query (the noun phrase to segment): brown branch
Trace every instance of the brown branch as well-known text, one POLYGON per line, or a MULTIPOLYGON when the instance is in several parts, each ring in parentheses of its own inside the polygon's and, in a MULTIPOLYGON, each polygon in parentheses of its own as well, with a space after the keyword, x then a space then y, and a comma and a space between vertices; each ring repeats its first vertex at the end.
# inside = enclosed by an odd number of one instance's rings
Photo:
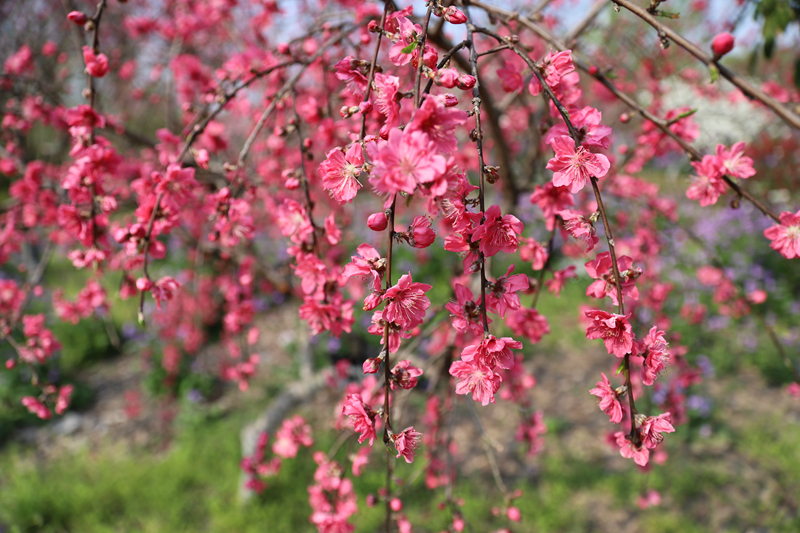
POLYGON ((572 44, 582 33, 588 29, 605 6, 606 4, 605 0, 597 0, 591 7, 584 17, 577 24, 567 31, 565 38, 565 42, 572 44))
POLYGON ((774 98, 745 80, 719 63, 715 58, 702 50, 696 45, 683 37, 669 27, 664 25, 646 9, 639 6, 629 0, 610 0, 615 4, 625 8, 655 28, 662 40, 668 39, 674 42, 709 68, 716 68, 721 76, 729 81, 743 92, 748 98, 757 100, 769 108, 785 122, 793 128, 800 130, 800 117, 774 98))
POLYGON ((318 238, 317 234, 318 228, 313 218, 313 210, 314 204, 311 199, 309 187, 309 181, 305 166, 305 161, 311 156, 304 143, 305 139, 302 134, 300 127, 301 120, 296 109, 296 91, 295 96, 292 100, 292 109, 294 121, 294 127, 298 137, 299 149, 301 153, 301 162, 300 164, 302 176, 302 185, 309 222, 312 228, 312 246, 317 256, 322 259, 320 252, 318 238))
MULTIPOLYGON (((391 3, 392 2, 386 1, 384 6, 384 10, 380 21, 376 44, 374 49, 369 71, 368 79, 363 102, 368 102, 370 97, 376 69, 377 60, 380 49, 381 41, 384 31, 385 22, 391 3)), ((359 133, 359 143, 364 149, 364 140, 366 133, 366 113, 361 111, 361 121, 359 133)))
MULTIPOLYGON (((482 215, 481 224, 485 223, 485 163, 483 149, 483 136, 481 124, 481 110, 480 81, 477 64, 478 58, 474 37, 475 28, 472 22, 469 7, 465 5, 464 10, 467 20, 467 39, 470 50, 470 65, 471 73, 476 81, 472 91, 472 109, 476 124, 474 134, 479 162, 479 207, 482 215)), ((484 336, 488 335, 489 331, 486 298, 487 281, 486 274, 486 260, 483 251, 479 251, 481 299, 481 313, 483 325, 484 336)))
MULTIPOLYGON (((539 68, 531 58, 517 47, 510 38, 505 38, 485 28, 475 29, 497 39, 505 39, 509 44, 509 49, 518 54, 526 63, 541 84, 543 91, 557 109, 565 123, 574 142, 576 151, 581 147, 580 136, 571 121, 568 112, 547 83, 539 68)), ((606 210, 604 206, 596 177, 592 176, 591 181, 593 190, 603 222, 611 259, 615 285, 617 290, 619 315, 625 315, 620 273, 612 231, 607 216, 606 210)), ((640 436, 636 430, 634 414, 636 413, 630 375, 630 354, 625 354, 624 359, 625 374, 628 391, 631 421, 630 439, 638 446, 640 442, 640 436)))
MULTIPOLYGON (((444 54, 437 65, 437 69, 443 68, 452 57, 456 53, 469 43, 465 40, 464 40, 454 46, 444 54)), ((432 88, 434 82, 432 77, 428 82, 422 94, 429 94, 432 88)))
MULTIPOLYGON (((504 137, 503 130, 500 125, 501 110, 496 107, 492 96, 485 86, 480 86, 481 107, 485 114, 492 137, 497 140, 493 145, 493 150, 500 163, 500 167, 507 172, 505 184, 508 189, 508 196, 504 211, 508 211, 516 207, 518 198, 520 193, 515 176, 512 156, 504 137)), ((451 49, 455 46, 441 34, 436 35, 432 34, 429 38, 431 42, 444 49, 451 49)), ((452 57, 461 69, 468 72, 472 71, 470 61, 459 54, 454 54, 452 57)))
MULTIPOLYGON (((573 62, 576 67, 592 76, 629 107, 651 122, 663 132, 677 142, 691 160, 699 162, 702 158, 702 154, 672 131, 667 121, 658 117, 651 113, 626 94, 620 90, 603 74, 598 70, 592 69, 573 55, 573 62)), ((566 45, 543 28, 529 19, 510 11, 477 1, 472 1, 473 5, 482 8, 495 15, 503 17, 509 20, 516 20, 539 36, 560 50, 569 50, 566 45)), ((724 175, 722 180, 738 195, 753 203, 761 212, 779 223, 779 216, 771 209, 728 176, 724 175)))
POLYGON ((424 68, 424 50, 426 43, 429 23, 433 8, 433 3, 429 4, 422 27, 422 35, 417 39, 418 46, 417 50, 418 54, 418 61, 415 79, 413 100, 415 107, 419 107, 421 104, 420 98, 421 98, 420 90, 422 73, 424 68))

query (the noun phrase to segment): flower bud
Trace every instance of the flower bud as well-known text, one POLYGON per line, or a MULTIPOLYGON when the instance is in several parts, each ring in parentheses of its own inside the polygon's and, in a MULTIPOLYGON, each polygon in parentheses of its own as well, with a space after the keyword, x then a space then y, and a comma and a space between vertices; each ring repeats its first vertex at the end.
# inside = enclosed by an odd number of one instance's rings
POLYGON ((435 76, 434 81, 437 85, 443 86, 450 89, 454 88, 457 84, 459 79, 459 75, 457 71, 453 68, 443 68, 438 71, 435 76))
POLYGON ((152 288, 153 284, 150 280, 144 277, 139 277, 136 282, 136 286, 139 291, 144 292, 148 291, 152 288))
POLYGON ((411 245, 416 248, 426 248, 434 242, 436 235, 431 226, 431 219, 425 216, 417 216, 409 229, 409 233, 411 234, 411 245))
POLYGON ((375 213, 369 216, 367 223, 368 227, 372 230, 377 232, 385 230, 388 224, 387 216, 382 212, 378 212, 380 213, 375 213))
POLYGON ((403 507, 402 502, 399 498, 393 498, 390 502, 390 507, 393 511, 397 512, 401 511, 403 507))
POLYGON ((359 109, 361 113, 366 114, 371 112, 373 107, 371 103, 372 102, 366 101, 359 104, 359 109))
POLYGON ((712 42, 711 47, 715 57, 715 59, 718 59, 731 51, 734 46, 734 37, 731 33, 724 32, 716 35, 712 42))
POLYGON ((288 43, 284 42, 277 44, 277 51, 281 54, 288 55, 290 52, 290 47, 288 43))
POLYGON ((84 25, 88 20, 85 14, 81 12, 77 11, 71 11, 67 16, 68 19, 77 25, 84 25))
POLYGON ((377 21, 373 20, 369 22, 368 27, 368 31, 372 33, 376 33, 379 32, 378 23, 377 21))
POLYGON ((473 88, 476 84, 476 78, 470 75, 464 75, 460 76, 457 85, 459 89, 464 90, 468 90, 473 88))
POLYGON ((456 96, 450 93, 446 93, 445 95, 444 93, 444 103, 445 107, 453 107, 457 105, 458 104, 458 100, 456 96))
POLYGON ((380 368, 381 364, 381 360, 378 358, 370 358, 363 362, 362 366, 364 374, 372 374, 377 373, 380 368))
POLYGON ((521 517, 521 515, 520 510, 516 507, 512 506, 508 508, 507 512, 507 516, 511 521, 516 522, 520 521, 521 517))
POLYGON ((453 6, 451 6, 444 10, 443 17, 444 19, 454 25, 463 24, 467 21, 466 15, 453 6))

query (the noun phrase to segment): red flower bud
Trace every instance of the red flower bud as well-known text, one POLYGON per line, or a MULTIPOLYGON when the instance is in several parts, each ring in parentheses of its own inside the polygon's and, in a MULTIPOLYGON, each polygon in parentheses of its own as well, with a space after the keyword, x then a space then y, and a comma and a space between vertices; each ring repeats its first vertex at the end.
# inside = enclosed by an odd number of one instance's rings
POLYGON ((734 46, 734 36, 726 32, 716 35, 712 42, 711 48, 714 53, 715 58, 719 58, 730 52, 734 46))
POLYGON ((459 77, 457 85, 459 89, 466 90, 472 89, 476 84, 476 78, 470 75, 465 74, 459 77))
POLYGON ((458 25, 459 24, 464 24, 467 20, 465 14, 461 12, 454 6, 450 6, 444 11, 443 16, 444 19, 452 24, 458 25))
POLYGON ((382 212, 378 212, 380 213, 375 213, 369 216, 367 223, 369 228, 374 231, 381 231, 385 230, 388 224, 387 216, 382 212))
POLYGON ((84 13, 77 11, 72 11, 66 16, 69 20, 78 25, 84 25, 88 19, 84 13))

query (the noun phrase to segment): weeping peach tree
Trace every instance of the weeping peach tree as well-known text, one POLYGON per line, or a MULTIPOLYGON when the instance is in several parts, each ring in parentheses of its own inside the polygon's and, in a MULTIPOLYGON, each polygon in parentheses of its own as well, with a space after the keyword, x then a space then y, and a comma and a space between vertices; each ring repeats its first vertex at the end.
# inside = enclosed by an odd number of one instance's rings
MULTIPOLYGON (((310 521, 322 532, 353 531, 360 505, 351 481, 367 468, 386 469, 386 485, 366 503, 385 505, 385 531, 411 531, 397 480, 411 475, 407 463, 424 464, 425 483, 456 532, 470 525, 458 504, 457 473, 463 458, 451 422, 457 405, 475 413, 492 402, 519 415, 515 436, 533 462, 547 427, 529 392, 537 383, 530 369, 539 342, 553 330, 579 329, 589 348, 605 348, 608 371, 581 386, 608 419, 607 434, 598 434, 639 467, 666 463, 661 443, 687 421, 686 390, 704 378, 691 356, 693 347, 671 332, 674 322, 700 324, 714 316, 740 321, 752 318, 791 378, 798 382, 797 341, 767 318, 777 284, 734 274, 712 245, 685 224, 687 209, 700 221, 744 217, 761 250, 797 269, 800 241, 796 167, 800 161, 800 95, 793 85, 791 38, 781 39, 765 2, 593 1, 543 0, 513 6, 485 1, 205 0, 65 2, 41 1, 4 5, 0 170, 8 187, 0 218, 0 256, 4 265, 0 303, 4 367, 29 388, 15 400, 43 420, 68 411, 74 387, 54 373, 61 344, 50 328, 55 321, 108 320, 111 304, 132 298, 168 381, 207 344, 214 329, 226 351, 219 376, 245 390, 264 359, 256 351, 260 337, 277 335, 255 325, 267 308, 296 300, 300 319, 314 338, 341 339, 340 357, 321 363, 301 355, 299 381, 288 383, 260 420, 244 433, 244 492, 259 492, 301 446, 312 447, 317 429, 290 411, 325 387, 336 390, 341 402, 327 415, 343 436, 333 449, 314 452, 317 470, 309 485, 310 521), (586 295, 570 323, 551 324, 536 304, 558 297, 566 284, 579 284, 586 295), (88 273, 85 286, 70 296, 57 284, 42 283, 46 270, 59 258, 88 273), (704 107, 734 111, 760 131, 703 126, 704 107), (691 277, 676 275, 682 241, 706 248, 691 277), (759 42, 770 57, 744 76, 744 55, 760 56, 759 42), (408 394, 422 398, 424 414, 397 408, 408 394), (346 340, 374 336, 365 356, 346 340), (710 310, 695 297, 701 291, 714 293, 710 310), (348 438, 354 445, 343 460, 336 453, 348 438), (681 93, 697 105, 678 105, 681 93), (661 174, 678 176, 667 187, 661 174)), ((492 444, 484 446, 500 496, 498 527, 511 531, 521 515, 520 493, 504 483, 492 444)), ((795 23, 798 8, 788 1, 782 27, 795 23)))

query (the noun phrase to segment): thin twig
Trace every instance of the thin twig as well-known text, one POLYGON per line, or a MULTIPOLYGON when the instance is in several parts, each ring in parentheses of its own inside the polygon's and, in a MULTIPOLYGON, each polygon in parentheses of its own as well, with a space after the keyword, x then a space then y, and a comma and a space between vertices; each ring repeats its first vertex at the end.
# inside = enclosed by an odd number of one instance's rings
POLYGON ((639 6, 629 0, 610 0, 615 4, 625 8, 655 28, 662 39, 669 39, 710 68, 716 68, 721 76, 729 81, 743 92, 747 97, 757 100, 769 108, 785 122, 794 128, 800 130, 800 117, 789 109, 776 99, 751 84, 719 63, 711 56, 667 26, 663 24, 646 9, 639 6))

